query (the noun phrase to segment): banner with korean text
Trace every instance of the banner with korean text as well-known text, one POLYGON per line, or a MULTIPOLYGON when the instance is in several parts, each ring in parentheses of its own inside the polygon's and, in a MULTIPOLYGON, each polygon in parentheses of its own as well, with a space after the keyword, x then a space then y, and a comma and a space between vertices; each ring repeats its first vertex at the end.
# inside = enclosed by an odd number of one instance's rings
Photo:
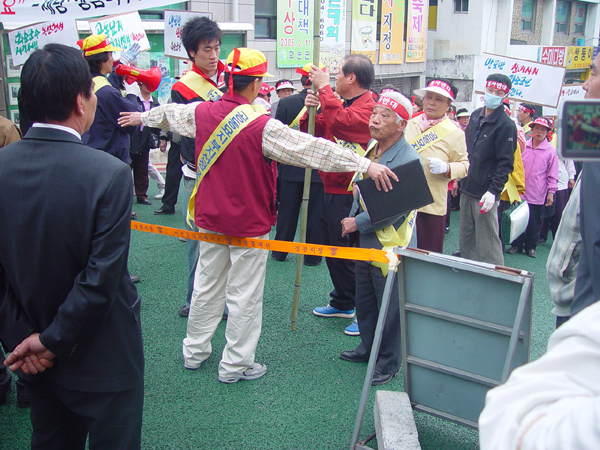
POLYGON ((301 67, 308 63, 312 62, 313 48, 314 2, 310 0, 277 0, 277 64, 278 68, 294 68, 301 67))
POLYGON ((543 113, 546 116, 557 116, 560 109, 561 105, 564 100, 583 100, 585 97, 585 92, 583 89, 583 85, 563 85, 561 91, 559 100, 557 108, 544 108, 543 113))
POLYGON ((379 55, 379 64, 402 64, 403 60, 404 34, 405 4, 405 0, 382 0, 381 23, 381 29, 379 55))
POLYGON ((518 101, 532 103, 556 108, 561 91, 565 72, 565 68, 547 64, 486 53, 482 53, 479 69, 476 76, 475 85, 475 92, 484 93, 487 76, 493 73, 501 73, 507 75, 512 81, 512 87, 509 93, 509 97, 518 101))
POLYGON ((407 16, 407 24, 406 53, 405 62, 409 63, 420 62, 424 62, 426 58, 426 46, 429 0, 409 0, 407 16))
POLYGON ((564 66, 565 64, 566 47, 540 47, 538 54, 538 61, 547 64, 555 65, 560 66, 564 66))
POLYGON ((337 74, 342 63, 345 55, 346 21, 346 0, 320 0, 320 63, 327 67, 331 74, 337 74))
POLYGON ((593 54, 594 48, 591 46, 571 46, 566 48, 566 52, 565 65, 566 69, 590 69, 593 59, 593 54))
POLYGON ((113 45, 125 51, 132 45, 137 42, 140 46, 140 51, 145 51, 150 49, 150 45, 140 17, 138 11, 129 13, 104 17, 96 20, 90 20, 89 23, 92 34, 105 34, 109 42, 113 45))
POLYGON ((366 55, 374 63, 376 62, 375 55, 376 55, 377 9, 377 2, 374 0, 353 0, 352 5, 352 25, 351 48, 351 53, 358 53, 366 55))
POLYGON ((56 21, 40 23, 30 26, 17 29, 8 33, 9 44, 13 61, 13 65, 17 67, 25 63, 32 52, 39 48, 43 48, 47 43, 59 43, 79 49, 76 43, 79 38, 75 20, 68 20, 66 21, 58 20, 56 21))
POLYGON ((0 9, 0 23, 14 22, 31 23, 35 22, 71 19, 82 19, 123 13, 164 6, 172 4, 174 0, 17 0, 2 0, 3 5, 0 9))
POLYGON ((166 56, 188 60, 189 58, 187 53, 181 41, 181 29, 188 21, 194 17, 201 17, 203 16, 212 19, 212 13, 191 11, 171 10, 164 10, 164 54, 166 56))

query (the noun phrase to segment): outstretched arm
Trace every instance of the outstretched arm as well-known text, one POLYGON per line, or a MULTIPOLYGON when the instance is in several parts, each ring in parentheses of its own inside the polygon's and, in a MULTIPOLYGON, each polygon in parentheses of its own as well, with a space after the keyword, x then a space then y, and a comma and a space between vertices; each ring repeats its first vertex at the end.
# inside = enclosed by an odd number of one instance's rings
POLYGON ((154 108, 147 112, 142 113, 136 112, 122 112, 121 117, 118 121, 119 125, 123 127, 132 125, 137 126, 142 125, 176 132, 186 137, 195 138, 196 133, 195 112, 196 107, 202 102, 196 102, 188 104, 179 104, 171 103, 154 108))

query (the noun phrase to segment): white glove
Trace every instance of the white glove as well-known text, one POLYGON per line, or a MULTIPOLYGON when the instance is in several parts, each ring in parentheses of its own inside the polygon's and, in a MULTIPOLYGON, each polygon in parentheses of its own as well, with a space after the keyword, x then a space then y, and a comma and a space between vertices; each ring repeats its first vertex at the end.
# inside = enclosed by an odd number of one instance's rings
POLYGON ((133 63, 136 59, 137 56, 140 52, 140 45, 137 43, 133 43, 127 50, 122 53, 120 57, 120 61, 124 64, 129 65, 133 63))
POLYGON ((495 195, 491 193, 488 190, 482 197, 479 203, 481 213, 486 213, 492 208, 496 201, 495 195))
POLYGON ((440 160, 442 159, 437 158, 429 157, 431 158, 427 158, 430 168, 430 172, 433 174, 445 174, 448 172, 449 166, 447 162, 440 160))

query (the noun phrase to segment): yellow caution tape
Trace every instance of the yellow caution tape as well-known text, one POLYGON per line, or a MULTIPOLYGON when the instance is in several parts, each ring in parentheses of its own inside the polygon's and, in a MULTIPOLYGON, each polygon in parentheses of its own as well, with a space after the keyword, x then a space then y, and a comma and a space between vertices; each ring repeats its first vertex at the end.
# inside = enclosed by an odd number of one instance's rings
POLYGON ((316 255, 326 257, 384 263, 390 263, 386 251, 375 249, 364 249, 352 247, 340 247, 283 241, 273 240, 266 240, 241 237, 235 237, 216 234, 196 232, 169 227, 132 221, 131 224, 131 229, 150 233, 173 236, 188 239, 197 240, 219 244, 251 248, 257 248, 274 251, 307 255, 316 255))

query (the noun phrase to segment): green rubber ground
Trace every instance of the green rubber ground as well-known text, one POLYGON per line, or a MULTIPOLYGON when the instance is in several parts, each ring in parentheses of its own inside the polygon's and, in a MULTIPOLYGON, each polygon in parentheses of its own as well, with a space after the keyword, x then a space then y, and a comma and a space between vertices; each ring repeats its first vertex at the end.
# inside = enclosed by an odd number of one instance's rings
MULTIPOLYGON (((183 369, 181 343, 185 335, 186 319, 177 316, 177 310, 184 302, 186 291, 186 267, 185 245, 176 238, 132 231, 129 270, 143 280, 137 285, 142 299, 142 321, 146 360, 145 399, 142 448, 166 450, 209 449, 237 450, 348 449, 367 365, 340 361, 338 352, 355 348, 360 338, 343 335, 343 328, 352 322, 348 319, 327 319, 314 316, 311 311, 316 306, 325 306, 332 286, 325 263, 304 269, 297 331, 290 331, 290 319, 296 263, 296 257, 291 254, 286 262, 268 261, 262 333, 255 360, 268 366, 268 375, 258 380, 227 385, 217 381, 217 369, 224 343, 224 321, 219 327, 213 340, 213 354, 197 371, 183 369)), ((532 359, 538 358, 544 351, 554 324, 545 273, 545 263, 550 247, 550 243, 538 247, 537 260, 522 255, 505 255, 505 265, 536 272, 533 311, 532 359)), ((421 413, 415 413, 420 442, 424 450, 477 449, 478 443, 476 431, 421 413)), ((6 405, 0 407, 0 450, 28 449, 31 431, 28 410, 17 409, 14 388, 6 405)), ((134 205, 139 221, 182 228, 181 205, 177 205, 177 215, 155 216, 152 212, 162 204, 153 198, 157 188, 152 184, 149 194, 153 206, 134 205)), ((450 234, 446 235, 445 252, 450 253, 458 248, 459 212, 453 212, 450 234)), ((375 388, 360 437, 364 438, 374 432, 372 405, 375 388)), ((381 389, 402 391, 403 385, 399 376, 381 389)), ((377 449, 375 439, 367 445, 377 449)))

